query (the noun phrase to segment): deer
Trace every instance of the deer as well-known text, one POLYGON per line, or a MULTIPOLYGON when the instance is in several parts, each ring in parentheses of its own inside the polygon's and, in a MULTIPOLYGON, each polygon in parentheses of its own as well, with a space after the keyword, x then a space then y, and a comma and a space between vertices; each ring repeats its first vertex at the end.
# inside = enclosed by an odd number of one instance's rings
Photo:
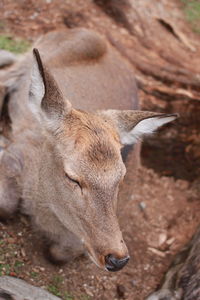
MULTIPOLYGON (((8 72, 4 72, 0 80, 7 87, 2 110, 7 117, 1 119, 7 122, 9 128, 6 132, 10 142, 0 153, 0 215, 3 220, 15 214, 20 202, 20 210, 29 216, 34 227, 50 240, 48 253, 52 261, 59 263, 71 261, 83 253, 87 252, 92 261, 99 267, 105 270, 113 272, 121 270, 127 263, 130 257, 118 221, 116 212, 119 187, 125 176, 126 169, 122 154, 126 157, 126 148, 135 144, 144 136, 151 134, 159 127, 176 119, 178 114, 167 114, 140 110, 135 77, 131 64, 97 32, 82 28, 50 32, 43 36, 35 43, 34 48, 8 72)), ((136 160, 139 155, 139 147, 135 146, 130 155, 136 160)))

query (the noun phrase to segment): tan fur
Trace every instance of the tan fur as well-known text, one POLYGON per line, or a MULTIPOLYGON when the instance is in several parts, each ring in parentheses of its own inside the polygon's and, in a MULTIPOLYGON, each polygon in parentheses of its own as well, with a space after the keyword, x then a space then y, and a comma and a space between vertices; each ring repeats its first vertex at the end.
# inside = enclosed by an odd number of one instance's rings
POLYGON ((1 77, 9 94, 9 115, 12 122, 12 128, 10 135, 12 142, 10 146, 4 150, 0 166, 1 176, 0 181, 3 187, 0 191, 0 215, 12 214, 16 209, 19 200, 12 196, 17 192, 18 198, 22 197, 22 208, 24 212, 31 216, 33 224, 45 235, 51 240, 50 255, 60 260, 73 258, 81 253, 84 246, 95 263, 105 269, 105 256, 111 254, 118 259, 127 257, 128 251, 122 237, 116 215, 117 196, 119 183, 123 180, 125 168, 121 155, 121 145, 119 131, 133 128, 139 121, 158 114, 146 112, 136 113, 134 118, 134 111, 120 112, 119 109, 138 109, 137 91, 134 76, 128 63, 96 33, 83 29, 49 33, 36 43, 42 58, 42 62, 38 51, 34 49, 34 59, 30 53, 10 72, 1 77), (15 160, 16 174, 9 167, 9 155, 15 160), (115 109, 115 113, 105 113, 108 108, 115 109), (11 177, 15 183, 9 191, 11 177), (105 109, 98 113, 97 109, 105 109))

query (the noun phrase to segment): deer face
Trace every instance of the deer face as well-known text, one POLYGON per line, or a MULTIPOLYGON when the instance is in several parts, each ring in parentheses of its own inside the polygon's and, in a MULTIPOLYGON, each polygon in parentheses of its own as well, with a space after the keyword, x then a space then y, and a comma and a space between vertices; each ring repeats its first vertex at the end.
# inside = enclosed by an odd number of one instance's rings
POLYGON ((160 126, 175 119, 178 115, 167 115, 136 111, 122 111, 110 110, 93 113, 89 113, 73 109, 68 101, 64 99, 55 81, 42 64, 39 54, 36 49, 30 88, 30 103, 33 112, 46 129, 51 138, 51 142, 53 149, 53 158, 52 163, 56 173, 54 185, 57 195, 51 203, 51 208, 63 225, 83 241, 91 258, 97 265, 110 271, 120 270, 129 260, 128 252, 120 230, 116 215, 117 197, 119 185, 125 174, 125 167, 121 155, 121 149, 124 144, 132 144, 144 134, 150 133, 160 126))
MULTIPOLYGON (((116 260, 120 261, 120 267, 122 267, 122 262, 128 261, 128 252, 122 237, 116 217, 116 208, 119 183, 122 181, 125 174, 125 167, 122 161, 120 152, 121 144, 118 136, 111 126, 103 119, 97 115, 90 114, 83 112, 72 110, 64 121, 62 130, 60 129, 56 136, 56 148, 61 158, 63 170, 61 174, 64 178, 62 189, 65 195, 59 199, 60 206, 56 205, 56 210, 63 223, 79 237, 84 243, 90 255, 98 266, 105 267, 107 258, 113 256, 116 260), (69 197, 66 197, 66 188, 69 195, 69 197), (66 210, 62 209, 66 206, 66 210)), ((114 268, 119 269, 119 265, 114 268)))

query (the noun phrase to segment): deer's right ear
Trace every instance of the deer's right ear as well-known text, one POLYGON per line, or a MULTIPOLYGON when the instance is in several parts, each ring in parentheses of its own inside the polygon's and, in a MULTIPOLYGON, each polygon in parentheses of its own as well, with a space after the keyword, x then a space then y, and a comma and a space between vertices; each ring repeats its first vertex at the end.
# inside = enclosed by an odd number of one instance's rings
POLYGON ((176 119, 180 115, 176 114, 167 114, 144 111, 126 110, 122 111, 118 110, 108 110, 104 111, 97 112, 104 118, 111 122, 110 123, 114 125, 118 132, 122 145, 129 145, 133 144, 139 140, 144 136, 154 133, 157 129, 165 124, 170 122, 176 119))
POLYGON ((62 94, 54 78, 43 64, 38 50, 34 48, 33 53, 33 63, 31 75, 31 79, 29 93, 29 99, 30 107, 32 111, 36 116, 40 120, 45 117, 52 120, 61 118, 68 113, 71 109, 71 104, 63 98, 62 94))

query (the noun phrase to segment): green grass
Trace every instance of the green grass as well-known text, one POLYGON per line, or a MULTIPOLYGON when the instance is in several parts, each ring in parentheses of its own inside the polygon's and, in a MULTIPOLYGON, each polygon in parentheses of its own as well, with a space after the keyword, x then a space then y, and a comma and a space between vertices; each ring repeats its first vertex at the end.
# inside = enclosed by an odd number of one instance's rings
POLYGON ((65 293, 60 292, 60 288, 63 282, 63 277, 58 275, 54 275, 51 280, 51 284, 49 286, 48 284, 47 290, 51 293, 58 297, 60 297, 64 300, 71 300, 75 299, 67 292, 63 292, 65 293))
POLYGON ((200 34, 200 1, 198 0, 181 0, 181 1, 184 5, 184 11, 187 19, 191 25, 193 30, 198 33, 200 34))
POLYGON ((69 294, 66 292, 64 292, 63 296, 63 300, 74 300, 74 297, 69 294))
POLYGON ((61 291, 60 293, 59 288, 53 285, 48 285, 47 290, 51 293, 56 296, 61 297, 61 291))
POLYGON ((0 49, 6 50, 17 54, 22 53, 26 51, 27 51, 30 46, 29 42, 25 40, 21 39, 15 39, 9 36, 5 35, 0 35, 0 49))
POLYGON ((63 282, 63 277, 62 277, 58 275, 54 275, 51 281, 53 285, 57 286, 56 287, 60 286, 63 282))
POLYGON ((20 273, 21 269, 24 265, 24 263, 20 261, 16 261, 14 265, 14 269, 13 267, 15 273, 18 274, 20 273))
POLYGON ((63 292, 60 291, 63 283, 64 279, 62 276, 58 275, 54 275, 51 280, 49 285, 47 286, 47 290, 54 295, 58 297, 60 297, 64 300, 76 300, 74 299, 81 300, 90 300, 90 297, 87 295, 82 294, 79 298, 75 297, 69 293, 65 291, 63 292))
POLYGON ((38 273, 33 271, 31 271, 30 274, 31 277, 35 279, 36 278, 38 277, 38 273))
POLYGON ((9 264, 0 264, 0 276, 7 275, 9 275, 10 274, 10 270, 11 268, 9 264))

